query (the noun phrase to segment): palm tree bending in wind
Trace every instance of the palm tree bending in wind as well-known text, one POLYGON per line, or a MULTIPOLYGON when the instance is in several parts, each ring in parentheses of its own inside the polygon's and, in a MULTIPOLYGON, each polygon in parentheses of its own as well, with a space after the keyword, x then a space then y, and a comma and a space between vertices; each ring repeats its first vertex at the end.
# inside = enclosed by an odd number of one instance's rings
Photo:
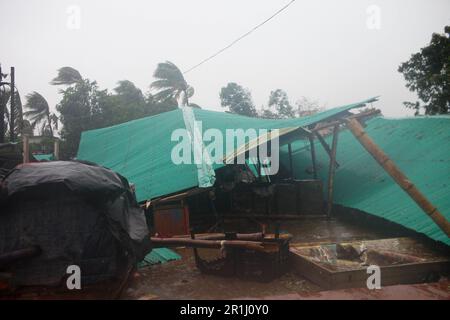
POLYGON ((36 128, 37 125, 41 124, 41 134, 44 134, 48 129, 48 131, 52 137, 54 136, 53 127, 58 128, 58 118, 55 114, 50 112, 50 109, 48 104, 44 97, 40 94, 35 91, 26 96, 27 100, 25 107, 28 111, 24 112, 24 116, 30 120, 32 128, 36 128))
POLYGON ((82 82, 84 80, 83 79, 80 73, 75 69, 71 67, 63 67, 59 69, 58 70, 58 74, 50 83, 50 84, 55 85, 64 85, 68 86, 73 84, 82 82))
POLYGON ((166 61, 166 62, 158 64, 153 76, 157 79, 151 84, 151 88, 158 90, 154 97, 157 101, 162 102, 168 101, 170 99, 174 99, 183 106, 189 106, 189 99, 194 93, 193 87, 189 86, 184 78, 183 74, 177 66, 170 61, 166 61))

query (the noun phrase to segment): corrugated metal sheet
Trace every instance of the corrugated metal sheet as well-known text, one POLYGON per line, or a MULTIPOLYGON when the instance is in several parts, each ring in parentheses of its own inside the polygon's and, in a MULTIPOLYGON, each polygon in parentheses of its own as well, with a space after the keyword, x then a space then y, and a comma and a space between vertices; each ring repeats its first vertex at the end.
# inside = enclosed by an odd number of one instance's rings
POLYGON ((144 260, 139 263, 137 267, 143 267, 156 264, 162 264, 171 261, 176 260, 180 260, 181 258, 182 257, 175 252, 174 251, 167 248, 154 248, 150 253, 145 256, 144 260))
MULTIPOLYGON (((193 164, 175 165, 171 159, 172 148, 177 145, 178 141, 171 141, 171 135, 177 129, 186 129, 181 108, 173 111, 105 128, 83 132, 77 156, 78 159, 91 161, 111 169, 125 176, 130 182, 135 184, 137 199, 141 201, 176 192, 198 186, 197 166, 193 164)), ((354 108, 363 106, 367 103, 377 100, 372 98, 360 102, 331 109, 311 116, 294 119, 280 120, 251 118, 234 114, 197 109, 193 109, 196 121, 202 121, 203 131, 212 128, 218 129, 224 134, 226 129, 268 129, 302 127, 313 124, 354 108)), ((222 165, 213 165, 214 170, 222 165)), ((235 145, 236 150, 241 145, 235 145)))
MULTIPOLYGON (((386 119, 381 117, 375 118, 367 122, 366 132, 387 154, 449 221, 450 219, 450 117, 442 116, 403 119, 386 119)), ((337 160, 340 165, 336 172, 334 194, 334 202, 346 206, 355 208, 400 224, 437 240, 450 244, 450 240, 439 228, 393 180, 362 146, 349 131, 345 129, 339 136, 337 151, 337 160)), ((296 168, 295 172, 298 178, 310 178, 305 169, 311 167, 310 150, 308 144, 298 142, 293 145, 296 168)), ((315 146, 319 168, 319 176, 323 181, 327 180, 329 157, 318 142, 315 146)), ((287 149, 283 148, 283 161, 287 166, 287 149)))

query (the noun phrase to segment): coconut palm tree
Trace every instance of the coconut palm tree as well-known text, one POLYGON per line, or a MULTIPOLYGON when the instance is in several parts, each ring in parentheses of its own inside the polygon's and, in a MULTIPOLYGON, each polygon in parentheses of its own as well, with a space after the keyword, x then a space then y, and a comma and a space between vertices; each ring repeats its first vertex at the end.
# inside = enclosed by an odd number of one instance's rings
POLYGON ((194 88, 188 85, 182 73, 178 67, 170 61, 166 61, 166 62, 158 64, 153 76, 158 79, 151 83, 151 88, 159 91, 154 95, 154 99, 159 102, 164 102, 173 99, 177 101, 179 105, 189 105, 189 99, 194 93, 194 88))
MULTIPOLYGON (((18 93, 17 87, 14 93, 15 104, 14 113, 14 132, 20 135, 24 133, 29 133, 29 127, 27 127, 27 121, 23 119, 23 108, 19 92, 18 93)), ((9 107, 5 108, 5 112, 7 127, 9 128, 9 132, 11 128, 11 122, 10 124, 11 117, 10 113, 11 105, 11 96, 10 92, 8 92, 9 96, 9 100, 8 103, 9 107)))
POLYGON ((41 125, 40 129, 42 133, 48 132, 53 138, 54 134, 53 131, 53 127, 57 128, 58 117, 53 113, 51 113, 49 107, 48 103, 42 95, 35 91, 26 96, 27 100, 25 107, 28 111, 24 112, 24 116, 30 120, 32 128, 36 128, 37 125, 41 125))
POLYGON ((55 85, 71 85, 83 81, 83 79, 80 73, 75 69, 71 67, 65 67, 58 69, 58 74, 50 83, 50 84, 55 85))
POLYGON ((11 91, 10 84, 3 82, 0 86, 0 135, 3 134, 3 140, 5 135, 9 135, 12 126, 14 128, 14 132, 20 135, 23 133, 24 124, 22 104, 19 92, 15 86, 14 95, 15 106, 14 111, 14 124, 15 125, 11 126, 11 116, 10 112, 11 106, 11 91))

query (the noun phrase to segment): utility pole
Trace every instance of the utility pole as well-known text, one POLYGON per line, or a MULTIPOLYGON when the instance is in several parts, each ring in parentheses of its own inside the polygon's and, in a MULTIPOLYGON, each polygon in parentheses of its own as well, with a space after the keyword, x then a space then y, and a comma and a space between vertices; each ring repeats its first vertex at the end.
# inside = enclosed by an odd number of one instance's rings
POLYGON ((15 134, 14 130, 15 130, 14 126, 15 114, 15 67, 11 67, 10 80, 10 88, 11 96, 10 109, 10 142, 14 142, 15 138, 15 134))

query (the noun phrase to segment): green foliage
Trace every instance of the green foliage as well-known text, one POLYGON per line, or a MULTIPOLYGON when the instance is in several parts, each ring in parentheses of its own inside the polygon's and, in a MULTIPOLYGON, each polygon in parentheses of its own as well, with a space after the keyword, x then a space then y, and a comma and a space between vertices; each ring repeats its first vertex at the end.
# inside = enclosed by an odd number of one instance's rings
POLYGON ((227 86, 222 88, 220 92, 221 107, 228 107, 230 112, 247 116, 253 117, 257 116, 257 112, 253 103, 250 91, 246 89, 234 82, 231 82, 227 84, 227 86))
POLYGON ((278 89, 274 91, 271 91, 268 104, 269 108, 273 108, 276 110, 278 118, 284 119, 289 118, 293 118, 295 117, 295 113, 293 108, 289 101, 288 97, 286 92, 280 89, 278 89))
POLYGON ((63 125, 61 132, 61 138, 65 141, 61 147, 62 157, 67 158, 74 157, 77 151, 82 131, 103 127, 104 121, 104 111, 108 96, 106 90, 99 90, 96 82, 85 79, 61 91, 63 96, 61 102, 55 107, 60 114, 60 120, 63 125))
POLYGON ((297 117, 301 117, 308 116, 315 114, 324 110, 325 108, 317 101, 311 100, 303 96, 304 97, 302 97, 296 101, 296 108, 295 113, 297 117))
POLYGON ((417 116, 423 108, 425 114, 446 114, 450 113, 450 26, 445 26, 445 34, 441 34, 433 33, 430 44, 426 47, 422 48, 418 53, 413 54, 409 60, 401 64, 398 70, 404 77, 406 81, 406 86, 409 90, 417 93, 420 101, 412 102, 404 102, 406 107, 414 109, 417 116))
POLYGON ((26 96, 27 100, 25 107, 28 110, 23 114, 30 122, 31 128, 34 129, 40 126, 39 129, 41 135, 45 135, 54 136, 53 127, 57 128, 58 118, 55 114, 50 112, 50 109, 48 103, 44 97, 40 94, 35 91, 26 96))
POLYGON ((268 109, 264 109, 260 114, 259 116, 262 118, 269 119, 280 119, 279 115, 275 112, 272 112, 272 111, 268 109))
MULTIPOLYGON (((62 95, 62 99, 56 108, 60 115, 59 119, 63 126, 60 132, 63 142, 61 145, 61 154, 63 159, 73 158, 76 155, 82 132, 88 130, 110 126, 140 118, 157 114, 175 109, 177 104, 173 99, 169 98, 161 102, 149 93, 146 97, 131 81, 125 80, 120 81, 111 94, 106 90, 100 90, 96 82, 73 75, 80 75, 75 69, 66 67, 59 69, 58 76, 51 82, 66 85, 65 89, 61 90, 62 95)), ((55 124, 54 117, 50 115, 50 121, 55 124)))

